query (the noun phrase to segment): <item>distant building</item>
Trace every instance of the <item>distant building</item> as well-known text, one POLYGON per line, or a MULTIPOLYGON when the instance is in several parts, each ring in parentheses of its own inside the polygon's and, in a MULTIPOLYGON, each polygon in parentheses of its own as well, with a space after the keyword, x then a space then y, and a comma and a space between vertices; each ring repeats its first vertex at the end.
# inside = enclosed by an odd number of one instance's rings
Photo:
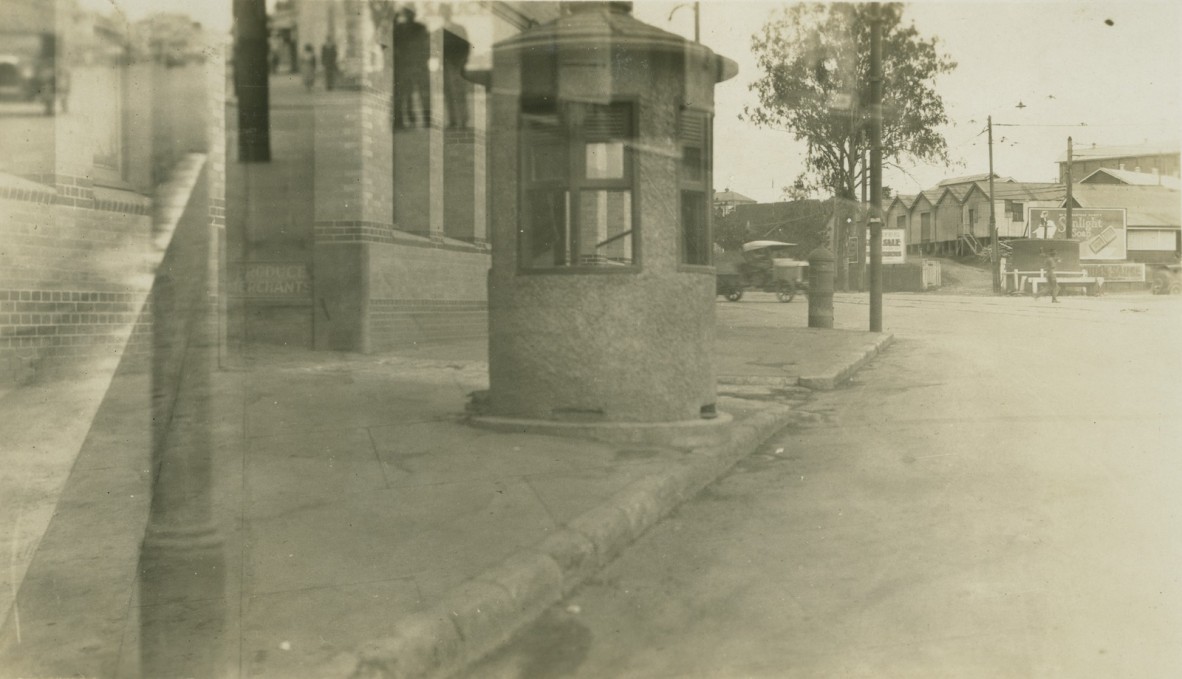
MULTIPOLYGON (((941 187, 963 185, 970 185, 979 182, 988 182, 990 175, 986 173, 946 179, 941 181, 936 186, 941 187)), ((995 184, 1001 182, 1014 182, 1015 180, 1010 177, 1001 177, 995 173, 993 176, 995 184)))
MULTIPOLYGON (((941 181, 937 186, 913 196, 902 194, 883 206, 886 227, 905 229, 908 252, 916 254, 964 254, 979 247, 979 242, 989 237, 990 193, 988 175, 983 174, 941 181)), ((999 238, 1019 238, 1027 235, 1026 211, 1027 207, 1055 207, 1065 199, 1066 189, 1062 184, 1037 182, 1022 182, 995 176, 993 183, 993 209, 999 238)))
POLYGON ((1168 175, 1135 172, 1126 170, 1115 170, 1107 168, 1102 168, 1093 172, 1077 182, 1083 184, 1111 184, 1137 186, 1159 186, 1175 190, 1182 189, 1182 178, 1168 175))
MULTIPOLYGON (((1085 209, 1102 208, 1117 208, 1125 210, 1127 231, 1127 256, 1130 261, 1143 262, 1149 264, 1177 261, 1182 251, 1182 201, 1178 190, 1160 186, 1085 182, 1073 185, 1072 207, 1085 209)), ((1065 197, 1057 207, 1066 206, 1065 197)))
MULTIPOLYGON (((1177 141, 1168 143, 1147 143, 1139 145, 1074 147, 1072 159, 1072 178, 1085 177, 1097 170, 1103 168, 1149 174, 1156 174, 1179 177, 1182 172, 1180 165, 1182 158, 1182 147, 1177 141)), ((1066 182, 1066 152, 1058 159, 1060 183, 1066 182)))
POLYGON ((753 204, 757 203, 757 201, 737 192, 732 191, 728 188, 720 192, 715 192, 713 205, 716 212, 722 215, 730 214, 738 205, 753 204))

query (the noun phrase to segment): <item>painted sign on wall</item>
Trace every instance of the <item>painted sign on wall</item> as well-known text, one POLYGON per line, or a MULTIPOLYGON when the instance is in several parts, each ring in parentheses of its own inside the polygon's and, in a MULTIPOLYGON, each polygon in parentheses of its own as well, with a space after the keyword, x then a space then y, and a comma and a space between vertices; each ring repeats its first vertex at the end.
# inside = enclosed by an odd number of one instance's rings
POLYGON ((307 265, 301 262, 246 262, 229 268, 229 287, 232 295, 252 298, 275 299, 311 299, 311 283, 307 265))
MULTIPOLYGON (((1080 242, 1080 260, 1124 260, 1127 256, 1126 229, 1126 213, 1124 209, 1109 208, 1091 209, 1077 208, 1072 210, 1072 239, 1080 242)), ((1036 239, 1066 239, 1066 208, 1030 207, 1027 215, 1032 237, 1036 239)))

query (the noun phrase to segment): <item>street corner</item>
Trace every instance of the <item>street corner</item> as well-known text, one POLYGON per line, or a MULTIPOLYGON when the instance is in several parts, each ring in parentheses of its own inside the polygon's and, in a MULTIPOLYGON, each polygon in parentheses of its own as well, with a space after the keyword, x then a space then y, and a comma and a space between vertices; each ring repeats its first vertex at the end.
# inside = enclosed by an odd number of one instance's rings
POLYGON ((477 394, 466 422, 474 427, 500 433, 551 436, 615 445, 641 445, 685 449, 724 444, 728 439, 734 418, 729 412, 719 412, 714 418, 666 422, 589 422, 493 416, 479 413, 480 398, 477 394))
POLYGON ((833 361, 834 365, 830 370, 800 377, 800 385, 813 390, 822 391, 829 391, 837 388, 848 381, 853 375, 893 342, 893 335, 887 334, 878 334, 872 342, 864 345, 842 357, 833 361))
POLYGON ((808 388, 798 385, 799 378, 792 378, 791 381, 775 381, 766 383, 737 381, 733 382, 720 380, 718 387, 719 405, 722 410, 734 414, 736 418, 745 417, 750 413, 761 409, 761 404, 771 403, 792 404, 807 400, 811 392, 808 388))

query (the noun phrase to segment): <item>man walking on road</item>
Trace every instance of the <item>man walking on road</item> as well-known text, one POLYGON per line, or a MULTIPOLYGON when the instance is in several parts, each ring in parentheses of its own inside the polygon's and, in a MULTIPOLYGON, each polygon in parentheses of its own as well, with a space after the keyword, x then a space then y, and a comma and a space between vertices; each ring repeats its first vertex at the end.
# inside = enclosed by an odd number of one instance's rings
MULTIPOLYGON (((1054 250, 1050 250, 1043 248, 1039 251, 1043 258, 1043 269, 1045 273, 1047 288, 1050 292, 1052 303, 1059 303, 1057 297, 1059 289, 1055 267, 1057 262, 1057 256, 1054 250)), ((1040 295, 1036 293, 1034 298, 1037 299, 1040 295)))

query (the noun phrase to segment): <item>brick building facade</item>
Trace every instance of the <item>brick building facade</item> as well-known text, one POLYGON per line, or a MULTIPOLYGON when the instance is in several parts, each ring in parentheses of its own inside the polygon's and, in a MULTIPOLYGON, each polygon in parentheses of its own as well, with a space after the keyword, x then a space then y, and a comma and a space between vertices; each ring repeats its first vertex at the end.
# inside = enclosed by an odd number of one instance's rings
MULTIPOLYGON (((486 163, 486 91, 460 78, 444 54, 444 43, 459 34, 470 44, 471 60, 485 58, 494 43, 558 15, 557 3, 409 3, 426 39, 425 89, 408 98, 416 118, 397 127, 393 108, 400 100, 395 67, 400 52, 392 17, 359 0, 303 0, 296 7, 300 45, 312 44, 316 54, 331 35, 349 75, 343 87, 327 90, 322 64, 310 91, 294 75, 271 78, 272 162, 228 165, 228 253, 230 271, 247 279, 265 277, 268 271, 286 270, 294 283, 279 293, 241 284, 230 301, 231 341, 278 343, 322 349, 373 352, 403 345, 482 335, 487 332, 487 273, 489 265, 486 163), (466 116, 453 115, 458 91, 466 116)), ((235 158, 234 101, 229 102, 227 152, 235 158)))
POLYGON ((154 63, 133 63, 126 58, 130 27, 119 19, 81 10, 72 1, 0 0, 5 35, 26 37, 48 47, 37 56, 58 73, 56 99, 49 113, 42 101, 0 100, 0 280, 0 387, 24 383, 86 361, 107 359, 129 353, 148 355, 148 300, 157 253, 153 246, 154 205, 151 194, 173 164, 187 152, 204 150, 211 120, 205 94, 209 87, 204 66, 170 70, 154 63))
MULTIPOLYGON (((1076 182, 1099 169, 1103 168, 1177 177, 1182 173, 1182 152, 1178 143, 1146 143, 1137 145, 1111 146, 1079 146, 1074 149, 1072 160, 1072 176, 1076 182)), ((1065 153, 1058 160, 1060 183, 1066 183, 1067 158, 1065 153)))

